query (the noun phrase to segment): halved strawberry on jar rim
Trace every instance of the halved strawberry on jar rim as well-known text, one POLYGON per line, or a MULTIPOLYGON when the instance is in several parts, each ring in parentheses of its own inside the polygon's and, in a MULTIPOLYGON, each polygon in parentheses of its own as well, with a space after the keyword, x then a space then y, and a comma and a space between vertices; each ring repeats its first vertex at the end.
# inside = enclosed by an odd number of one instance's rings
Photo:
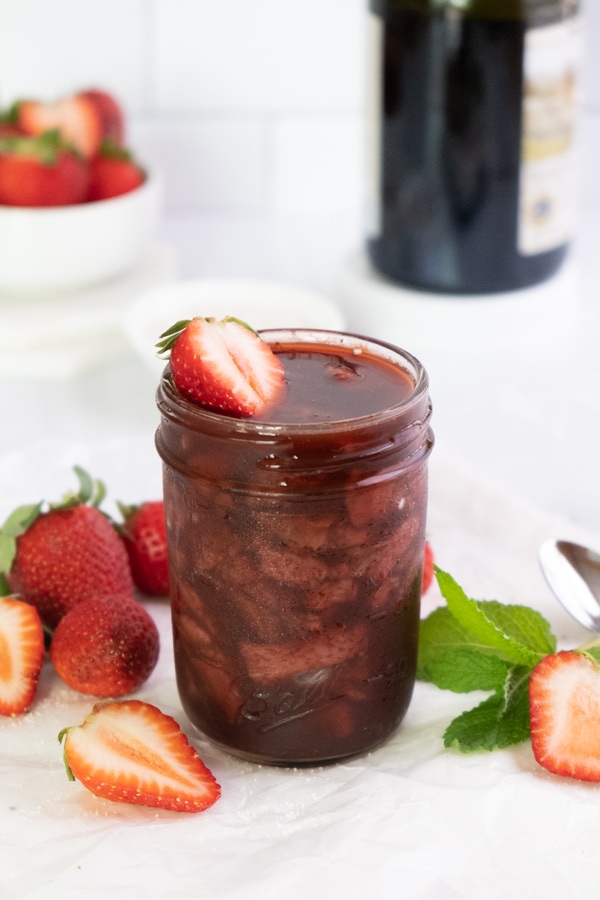
POLYGON ((185 397, 195 403, 233 415, 248 417, 262 413, 277 401, 285 390, 285 377, 283 365, 266 341, 248 325, 235 317, 228 316, 220 320, 200 317, 179 321, 161 335, 157 347, 161 356, 170 355, 170 368, 175 385, 185 397))

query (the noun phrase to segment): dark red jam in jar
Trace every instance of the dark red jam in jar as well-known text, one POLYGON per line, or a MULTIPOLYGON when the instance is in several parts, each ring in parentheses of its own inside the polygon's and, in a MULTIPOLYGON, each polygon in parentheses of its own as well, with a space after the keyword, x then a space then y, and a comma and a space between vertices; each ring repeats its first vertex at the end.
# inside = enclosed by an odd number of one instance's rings
POLYGON ((157 395, 161 419, 156 442, 163 463, 176 675, 182 704, 191 721, 212 741, 241 758, 274 765, 316 765, 362 754, 382 743, 397 728, 409 705, 415 677, 427 500, 427 460, 433 443, 427 373, 415 358, 397 347, 357 336, 315 331, 271 331, 262 333, 285 365, 286 396, 262 418, 237 419, 191 404, 178 393, 166 368, 157 395))

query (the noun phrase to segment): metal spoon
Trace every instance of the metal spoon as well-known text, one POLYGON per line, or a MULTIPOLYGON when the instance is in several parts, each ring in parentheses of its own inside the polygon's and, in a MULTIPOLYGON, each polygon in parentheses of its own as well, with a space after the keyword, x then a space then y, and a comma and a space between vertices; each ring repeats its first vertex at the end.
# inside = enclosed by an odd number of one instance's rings
POLYGON ((585 628, 600 633, 600 554, 583 546, 563 540, 547 540, 539 549, 539 559, 542 570, 550 587, 564 608, 585 628))

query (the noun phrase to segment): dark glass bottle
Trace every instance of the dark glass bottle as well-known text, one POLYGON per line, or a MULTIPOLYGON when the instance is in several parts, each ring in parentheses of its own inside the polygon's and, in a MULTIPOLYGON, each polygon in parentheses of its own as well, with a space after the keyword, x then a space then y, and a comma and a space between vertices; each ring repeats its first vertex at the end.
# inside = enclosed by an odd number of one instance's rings
POLYGON ((543 281, 559 269, 572 235, 575 194, 575 153, 577 69, 579 53, 579 1, 569 0, 369 0, 374 34, 372 68, 370 211, 368 253, 375 268, 394 281, 425 290, 453 293, 483 293, 518 289, 543 281))

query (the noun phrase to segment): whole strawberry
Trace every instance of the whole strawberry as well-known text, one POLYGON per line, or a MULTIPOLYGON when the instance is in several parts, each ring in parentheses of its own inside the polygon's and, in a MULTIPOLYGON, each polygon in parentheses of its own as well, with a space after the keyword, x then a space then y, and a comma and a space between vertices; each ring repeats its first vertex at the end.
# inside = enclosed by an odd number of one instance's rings
POLYGON ((133 157, 130 151, 107 141, 101 146, 97 155, 89 163, 89 184, 87 200, 92 201, 105 200, 131 192, 142 185, 146 179, 145 172, 133 157))
POLYGON ((164 505, 162 501, 147 501, 138 506, 118 505, 125 521, 118 529, 127 551, 134 583, 139 590, 148 595, 167 596, 169 592, 169 582, 164 505))
POLYGON ((39 137, 7 135, 0 137, 0 204, 21 207, 53 207, 81 203, 87 198, 89 185, 89 174, 87 165, 73 149, 64 144, 58 133, 49 131, 39 137))
POLYGON ((80 483, 79 493, 67 496, 60 504, 44 509, 44 504, 21 507, 10 516, 0 531, 0 571, 4 572, 11 592, 37 608, 43 622, 54 629, 64 614, 83 601, 100 593, 134 597, 134 589, 126 551, 111 522, 97 507, 105 494, 102 484, 91 480, 83 470, 76 468, 80 483))
POLYGON ((101 595, 83 601, 64 615, 53 634, 50 649, 50 658, 59 676, 73 689, 99 697, 119 697, 137 690, 147 679, 155 667, 159 654, 159 634, 153 619, 144 607, 134 599, 101 595))

